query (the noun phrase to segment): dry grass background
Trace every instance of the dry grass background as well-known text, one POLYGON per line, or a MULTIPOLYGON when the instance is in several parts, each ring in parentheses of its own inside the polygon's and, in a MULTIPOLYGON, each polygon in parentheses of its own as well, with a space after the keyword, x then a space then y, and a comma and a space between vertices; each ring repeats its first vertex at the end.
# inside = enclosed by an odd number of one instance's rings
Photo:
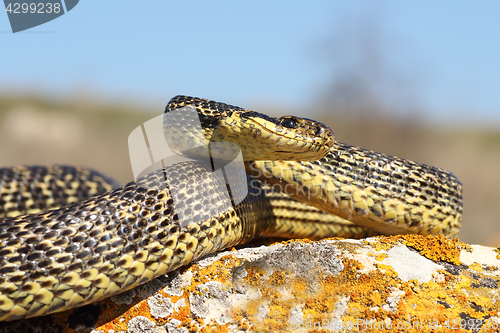
MULTIPOLYGON (((123 184, 133 179, 128 153, 127 139, 131 131, 144 122, 161 113, 162 109, 115 104, 94 103, 86 99, 58 101, 32 97, 16 97, 0 96, 0 166, 44 164, 62 164, 83 165, 95 168, 115 178, 123 184)), ((338 140, 377 151, 449 169, 461 180, 464 186, 464 205, 463 228, 458 237, 464 242, 500 246, 500 225, 497 221, 500 210, 500 177, 498 173, 500 162, 500 132, 485 128, 451 127, 445 129, 433 127, 413 121, 396 120, 382 116, 368 120, 366 114, 355 117, 343 117, 331 110, 316 118, 329 125, 335 130, 338 140)), ((280 115, 279 110, 258 109, 274 116, 280 115)))

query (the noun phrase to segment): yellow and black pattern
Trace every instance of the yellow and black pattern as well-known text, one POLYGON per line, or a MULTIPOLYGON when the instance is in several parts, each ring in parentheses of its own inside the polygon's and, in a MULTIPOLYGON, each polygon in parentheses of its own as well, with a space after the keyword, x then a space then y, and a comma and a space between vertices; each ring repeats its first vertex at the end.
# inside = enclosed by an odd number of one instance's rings
POLYGON ((184 162, 174 166, 151 173, 139 180, 93 198, 58 209, 36 214, 4 219, 0 224, 0 320, 12 320, 48 314, 84 305, 129 289, 210 253, 247 241, 264 228, 272 213, 262 194, 256 192, 234 208, 228 200, 222 196, 226 187, 225 180, 196 162, 184 162), (175 205, 170 193, 174 190, 186 198, 183 205, 175 205), (184 225, 178 220, 180 215, 192 217, 190 222, 184 225))
POLYGON ((261 185, 270 204, 273 212, 274 220, 271 228, 267 228, 258 236, 265 237, 288 238, 308 238, 313 240, 317 240, 328 237, 361 238, 377 235, 381 233, 372 229, 358 225, 340 217, 320 210, 304 202, 296 200, 290 196, 273 188, 267 184, 261 185))
POLYGON ((119 185, 116 181, 88 168, 54 165, 56 166, 21 166, 9 168, 0 168, 0 218, 36 213, 78 202, 111 190, 119 185))
POLYGON ((316 161, 255 161, 250 164, 249 172, 271 184, 279 185, 288 195, 337 216, 384 234, 417 233, 425 235, 432 234, 443 234, 453 238, 460 229, 462 217, 462 185, 454 175, 448 171, 438 168, 336 142, 325 157, 316 161))
POLYGON ((411 233, 456 235, 460 226, 462 203, 460 182, 447 171, 336 142, 333 132, 329 127, 315 121, 289 116, 274 118, 240 108, 199 98, 177 96, 167 105, 166 113, 186 107, 197 110, 203 129, 203 137, 186 135, 189 129, 179 128, 165 134, 195 140, 202 146, 208 142, 229 141, 241 146, 248 173, 248 194, 243 202, 233 206, 231 192, 240 190, 227 187, 227 177, 198 162, 184 162, 152 172, 134 182, 111 190, 116 185, 110 179, 88 169, 65 167, 22 167, 0 170, 0 191, 4 217, 0 219, 0 321, 34 317, 78 307, 124 291, 168 272, 210 253, 245 242, 257 236, 324 238, 329 237, 364 237, 378 233, 411 233))

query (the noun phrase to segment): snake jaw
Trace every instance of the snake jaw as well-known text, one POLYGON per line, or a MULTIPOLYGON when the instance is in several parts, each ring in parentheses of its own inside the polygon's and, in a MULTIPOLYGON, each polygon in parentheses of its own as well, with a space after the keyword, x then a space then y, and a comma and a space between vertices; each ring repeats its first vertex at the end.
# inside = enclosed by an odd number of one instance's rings
POLYGON ((334 132, 327 126, 319 122, 291 116, 287 116, 279 118, 263 117, 259 113, 251 111, 252 112, 236 112, 226 119, 222 120, 219 125, 222 131, 229 133, 232 132, 238 133, 234 135, 229 134, 224 136, 224 140, 229 140, 238 144, 242 149, 245 160, 315 160, 324 157, 332 146, 335 140, 334 132), (249 142, 241 142, 240 136, 245 136, 255 139, 249 142), (293 126, 289 121, 288 126, 283 126, 284 122, 290 120, 297 126, 293 126), (255 147, 260 147, 258 151, 255 147))

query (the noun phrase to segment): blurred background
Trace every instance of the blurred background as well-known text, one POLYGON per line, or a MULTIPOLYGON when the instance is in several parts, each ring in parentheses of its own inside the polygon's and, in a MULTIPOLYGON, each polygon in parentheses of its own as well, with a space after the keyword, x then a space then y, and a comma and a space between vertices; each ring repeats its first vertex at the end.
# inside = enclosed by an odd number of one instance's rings
POLYGON ((419 2, 385 1, 252 1, 128 2, 110 0, 80 2, 72 11, 53 21, 26 31, 12 34, 6 13, 0 15, 0 166, 62 163, 94 167, 125 183, 133 179, 126 140, 133 129, 161 112, 171 97, 182 94, 208 98, 268 113, 273 116, 292 114, 321 120, 332 127, 340 141, 451 170, 464 184, 464 206, 463 227, 459 237, 463 242, 500 246, 500 174, 500 2, 491 0, 479 2, 461 1, 419 2))

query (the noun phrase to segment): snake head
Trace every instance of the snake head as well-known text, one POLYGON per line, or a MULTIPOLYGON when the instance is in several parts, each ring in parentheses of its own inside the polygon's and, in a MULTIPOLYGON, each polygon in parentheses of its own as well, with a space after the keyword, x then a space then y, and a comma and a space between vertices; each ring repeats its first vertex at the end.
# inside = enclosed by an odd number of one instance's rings
POLYGON ((277 119, 278 124, 277 131, 279 133, 286 133, 285 136, 290 135, 295 135, 296 140, 311 142, 315 145, 324 145, 330 149, 335 141, 335 134, 330 127, 320 122, 306 118, 302 118, 294 116, 284 116, 277 119))
POLYGON ((285 116, 278 118, 274 118, 255 111, 237 111, 220 120, 218 133, 224 133, 224 140, 239 144, 245 160, 316 160, 325 156, 335 141, 335 135, 332 129, 318 121, 292 116, 285 116))
MULTIPOLYGON (((246 110, 239 107, 204 99, 185 96, 176 96, 170 101, 165 110, 166 114, 174 112, 180 112, 178 116, 170 117, 164 128, 166 138, 169 143, 175 142, 174 146, 180 148, 173 151, 196 151, 195 155, 200 154, 194 147, 207 147, 208 143, 227 142, 237 145, 241 150, 244 160, 295 160, 299 161, 316 160, 325 156, 335 141, 335 136, 332 129, 318 121, 292 116, 284 116, 277 119, 255 111, 246 110), (187 114, 194 114, 199 126, 193 126, 194 121, 187 121, 187 114)), ((222 148, 210 151, 211 157, 231 160, 238 151, 233 149, 222 148)))

